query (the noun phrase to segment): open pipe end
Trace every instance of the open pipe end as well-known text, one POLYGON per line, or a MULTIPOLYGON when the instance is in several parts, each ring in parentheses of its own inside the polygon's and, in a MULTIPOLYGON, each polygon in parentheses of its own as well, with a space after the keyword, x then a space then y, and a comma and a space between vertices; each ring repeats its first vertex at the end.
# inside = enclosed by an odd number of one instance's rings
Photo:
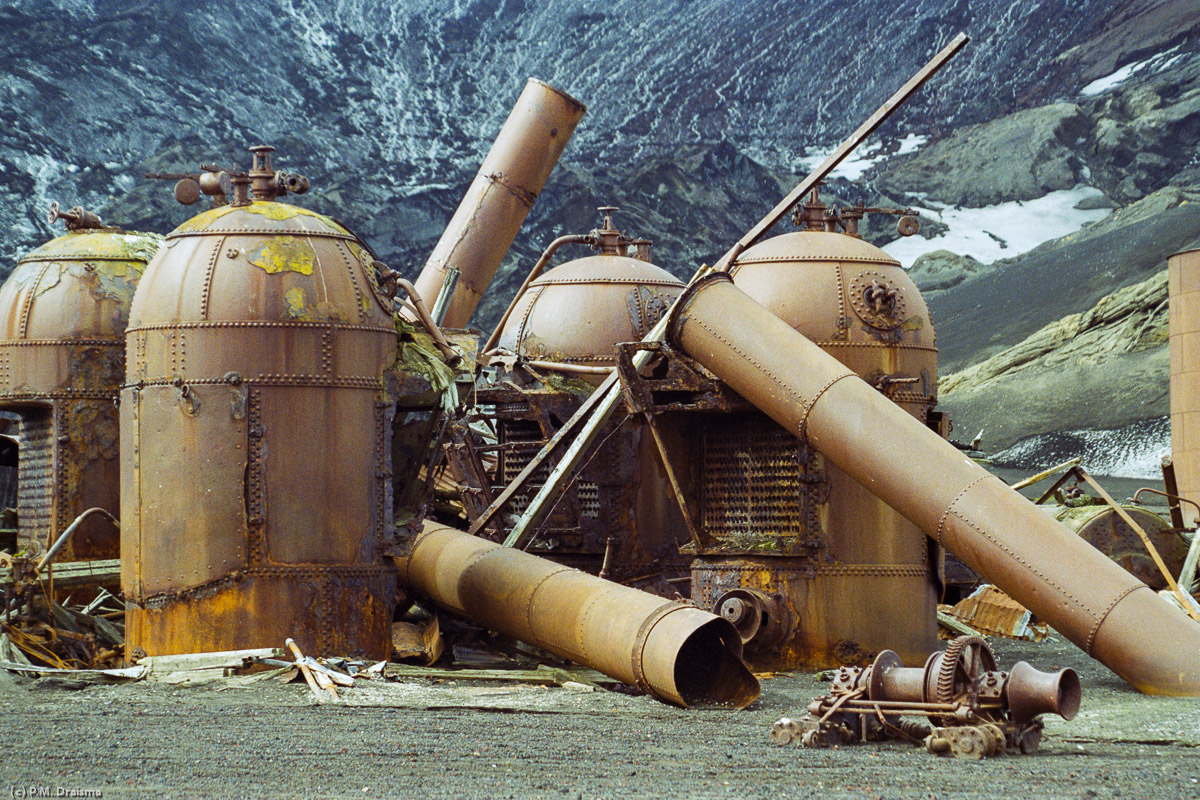
POLYGON ((691 606, 681 604, 656 621, 646 637, 640 656, 646 682, 652 694, 662 700, 686 707, 713 707, 744 708, 756 699, 761 691, 758 681, 742 659, 742 640, 732 623, 691 606))

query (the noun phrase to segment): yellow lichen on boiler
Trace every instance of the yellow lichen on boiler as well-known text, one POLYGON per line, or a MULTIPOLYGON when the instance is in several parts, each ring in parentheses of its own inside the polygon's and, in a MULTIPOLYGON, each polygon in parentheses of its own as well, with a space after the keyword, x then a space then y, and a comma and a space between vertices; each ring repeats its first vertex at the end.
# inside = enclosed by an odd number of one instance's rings
POLYGON ((285 272, 294 272, 305 275, 312 275, 317 256, 315 248, 309 243, 291 236, 280 236, 268 240, 249 254, 249 262, 271 274, 277 274, 285 272))
POLYGON ((298 286, 287 290, 284 294, 284 298, 286 306, 287 314, 292 319, 308 319, 308 311, 304 289, 298 286))
POLYGON ((223 205, 208 210, 186 221, 175 229, 174 234, 204 230, 210 227, 218 219, 238 210, 237 206, 223 205))

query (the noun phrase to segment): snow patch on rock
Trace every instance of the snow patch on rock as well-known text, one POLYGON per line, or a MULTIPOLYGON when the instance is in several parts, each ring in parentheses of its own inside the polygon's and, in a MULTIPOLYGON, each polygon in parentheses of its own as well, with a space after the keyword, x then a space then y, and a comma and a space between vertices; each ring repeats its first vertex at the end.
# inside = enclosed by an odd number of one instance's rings
MULTIPOLYGON (((850 181, 858 181, 864 174, 878 163, 893 156, 905 155, 915 152, 928 141, 928 136, 909 134, 899 140, 899 149, 892 152, 883 153, 884 143, 878 142, 863 145, 837 166, 828 177, 833 178, 843 178, 850 181)), ((835 148, 809 150, 806 155, 798 160, 799 166, 810 171, 814 169, 833 153, 835 148)))
POLYGON ((1080 209, 1079 204, 1089 199, 1102 197, 1103 193, 1092 187, 1080 184, 1071 189, 1052 192, 1034 200, 1006 202, 980 208, 947 207, 927 200, 928 207, 914 207, 922 216, 938 220, 948 226, 948 230, 932 238, 925 238, 918 235, 894 241, 885 246, 887 252, 906 266, 910 266, 921 255, 939 250, 947 250, 960 255, 968 255, 985 264, 1004 258, 1015 257, 1049 241, 1074 233, 1085 225, 1103 218, 1112 211, 1106 208, 1080 209))
POLYGON ((1127 64, 1108 75, 1095 80, 1083 87, 1080 91, 1080 95, 1087 97, 1099 95, 1116 87, 1135 74, 1149 67, 1157 73, 1165 70, 1185 56, 1177 53, 1182 47, 1178 45, 1144 60, 1127 64))

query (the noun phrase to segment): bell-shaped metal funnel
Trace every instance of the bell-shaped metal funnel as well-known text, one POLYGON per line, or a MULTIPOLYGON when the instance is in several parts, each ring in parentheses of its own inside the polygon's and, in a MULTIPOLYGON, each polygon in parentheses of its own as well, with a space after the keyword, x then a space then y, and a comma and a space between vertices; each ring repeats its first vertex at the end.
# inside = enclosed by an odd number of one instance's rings
POLYGON ((1011 670, 1004 689, 1007 703, 1016 722, 1025 722, 1043 713, 1054 713, 1067 720, 1073 720, 1079 709, 1081 698, 1081 687, 1077 673, 1071 669, 1064 669, 1054 673, 1040 671, 1021 660, 1011 670))

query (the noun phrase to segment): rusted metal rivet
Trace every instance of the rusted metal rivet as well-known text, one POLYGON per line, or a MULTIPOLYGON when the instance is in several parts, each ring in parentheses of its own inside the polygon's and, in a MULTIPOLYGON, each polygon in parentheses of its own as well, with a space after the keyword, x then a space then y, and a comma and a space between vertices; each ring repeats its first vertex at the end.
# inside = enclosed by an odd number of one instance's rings
POLYGON ((223 380, 234 386, 239 386, 242 382, 240 374, 234 371, 229 371, 223 376, 223 380))

